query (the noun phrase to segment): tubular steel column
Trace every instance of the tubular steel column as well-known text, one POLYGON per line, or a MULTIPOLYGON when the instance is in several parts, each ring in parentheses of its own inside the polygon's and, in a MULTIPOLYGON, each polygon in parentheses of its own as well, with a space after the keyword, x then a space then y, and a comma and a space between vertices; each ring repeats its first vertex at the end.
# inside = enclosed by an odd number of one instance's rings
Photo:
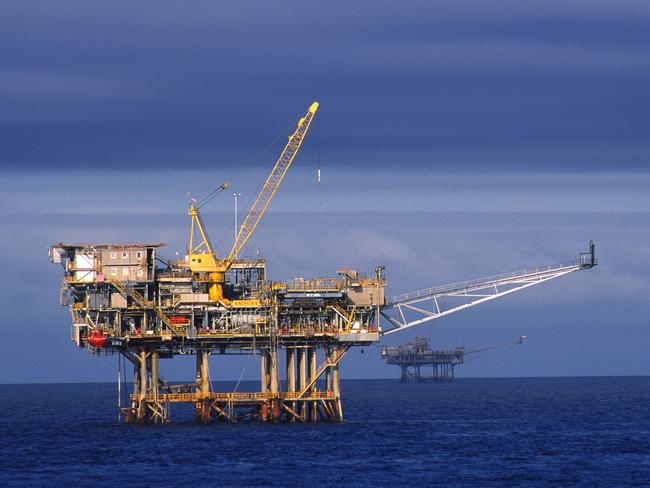
POLYGON ((271 400, 271 417, 273 421, 279 421, 281 414, 279 396, 279 370, 278 351, 274 346, 270 353, 270 391, 273 396, 271 400))
MULTIPOLYGON (((343 417, 341 397, 340 382, 340 372, 339 367, 340 361, 335 364, 333 368, 332 381, 333 385, 333 393, 335 398, 336 406, 336 410, 337 420, 342 423, 343 417)), ((333 356, 336 357, 340 352, 337 347, 333 352, 333 356)))
MULTIPOLYGON (((309 376, 310 380, 316 376, 317 370, 317 346, 311 346, 308 350, 309 376)), ((309 407, 309 415, 311 422, 317 422, 318 418, 318 405, 317 401, 313 401, 308 402, 309 407)), ((316 389, 316 382, 313 383, 308 394, 313 397, 315 393, 316 389)))
MULTIPOLYGON (((324 413, 330 421, 334 421, 336 414, 336 403, 328 399, 324 401, 324 413)), ((326 377, 326 392, 328 396, 332 394, 333 390, 333 366, 328 366, 325 371, 326 377)), ((335 353, 336 351, 334 347, 324 347, 325 356, 331 365, 335 359, 335 353)))
MULTIPOLYGON (((307 383, 306 369, 307 365, 307 350, 305 346, 298 348, 298 376, 299 390, 302 391, 307 383)), ((300 415, 303 422, 307 422, 307 411, 308 413, 307 405, 305 401, 300 401, 300 415)))
POLYGON ((197 422, 200 422, 202 417, 201 406, 202 408, 201 395, 201 388, 202 384, 201 375, 201 353, 197 349, 196 354, 196 362, 195 385, 196 398, 195 401, 195 418, 197 422))
POLYGON ((159 356, 158 352, 153 352, 150 359, 151 365, 151 383, 150 388, 154 398, 155 403, 158 401, 159 389, 158 380, 159 382, 159 356))
POLYGON ((206 350, 202 354, 203 358, 202 359, 202 388, 203 392, 207 394, 210 391, 209 380, 210 382, 209 364, 208 360, 209 354, 206 350))
POLYGON ((139 357, 135 356, 138 360, 138 361, 133 363, 133 394, 130 403, 130 407, 125 411, 124 422, 127 423, 134 423, 137 419, 137 408, 139 396, 139 370, 139 357))
MULTIPOLYGON (((269 364, 270 360, 269 355, 267 351, 261 348, 260 353, 261 379, 261 393, 268 393, 270 380, 269 375, 269 364)), ((261 409, 260 411, 261 419, 264 423, 268 421, 268 404, 266 400, 263 400, 261 404, 261 409)))
MULTIPOLYGON (((296 360, 295 362, 296 349, 293 347, 286 347, 286 392, 292 393, 296 391, 296 360)), ((291 407, 294 412, 296 412, 296 401, 291 402, 291 407)), ((292 422, 296 421, 292 414, 291 419, 292 422)))
POLYGON ((139 366, 138 397, 138 406, 137 419, 139 423, 146 423, 147 417, 146 395, 147 391, 147 354, 145 348, 142 348, 140 355, 139 366))
MULTIPOLYGON (((326 391, 332 391, 332 374, 333 370, 331 366, 327 367, 325 372, 326 376, 326 391)), ((334 348, 328 347, 329 348, 324 348, 324 352, 327 359, 332 362, 334 358, 334 348)))
POLYGON ((208 362, 209 352, 197 350, 196 356, 197 362, 196 368, 197 372, 197 401, 195 407, 197 421, 203 423, 210 423, 211 417, 209 378, 209 366, 208 362))
POLYGON ((149 359, 150 365, 150 392, 153 396, 152 406, 155 412, 151 418, 154 423, 166 422, 168 419, 168 414, 167 407, 162 405, 159 400, 159 352, 152 352, 149 359))

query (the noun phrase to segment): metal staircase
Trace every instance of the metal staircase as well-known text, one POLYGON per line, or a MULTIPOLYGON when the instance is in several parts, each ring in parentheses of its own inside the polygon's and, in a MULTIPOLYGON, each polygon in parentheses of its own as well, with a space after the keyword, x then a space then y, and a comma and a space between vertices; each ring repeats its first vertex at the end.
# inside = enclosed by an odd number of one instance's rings
POLYGON ((329 367, 337 365, 350 349, 351 347, 350 345, 346 345, 340 349, 332 361, 328 356, 325 360, 320 366, 314 375, 311 376, 306 384, 298 393, 297 398, 301 398, 311 389, 318 379, 325 371, 329 367))
POLYGON ((141 308, 153 311, 163 324, 176 335, 182 335, 182 331, 176 328, 169 317, 164 313, 162 309, 153 302, 148 300, 134 288, 121 281, 111 279, 107 281, 125 298, 132 298, 141 308))

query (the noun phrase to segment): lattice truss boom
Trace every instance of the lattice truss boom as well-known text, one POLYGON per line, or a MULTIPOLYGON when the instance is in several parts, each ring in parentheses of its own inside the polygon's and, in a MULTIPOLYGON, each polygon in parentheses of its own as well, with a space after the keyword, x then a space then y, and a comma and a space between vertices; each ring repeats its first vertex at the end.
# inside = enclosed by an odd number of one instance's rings
POLYGON ((425 323, 450 314, 466 309, 583 269, 591 268, 597 264, 592 243, 590 243, 590 252, 580 254, 580 259, 569 262, 511 273, 424 289, 394 297, 392 301, 385 305, 380 312, 390 325, 384 328, 384 335, 425 323))

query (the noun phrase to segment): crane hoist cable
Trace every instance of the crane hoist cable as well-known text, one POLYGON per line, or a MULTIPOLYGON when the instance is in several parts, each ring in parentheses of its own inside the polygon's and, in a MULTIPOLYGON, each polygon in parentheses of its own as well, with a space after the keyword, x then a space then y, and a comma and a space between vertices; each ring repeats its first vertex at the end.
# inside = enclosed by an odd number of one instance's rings
MULTIPOLYGON (((252 165, 261 158, 283 138, 288 138, 295 125, 291 124, 269 144, 254 157, 248 161, 247 165, 252 165)), ((223 233, 215 245, 214 249, 219 249, 227 237, 232 235, 235 226, 232 222, 223 232, 223 233)), ((243 208, 249 208, 253 202, 255 195, 259 194, 263 185, 263 182, 258 185, 255 191, 242 207, 243 208)), ((235 175, 231 179, 232 182, 236 182, 239 176, 235 175)), ((244 166, 243 162, 238 166, 244 166)))
POLYGON ((493 346, 481 348, 465 352, 465 362, 481 358, 488 355, 492 354, 500 349, 507 348, 522 344, 526 339, 527 341, 528 336, 520 336, 517 340, 504 343, 493 346))
POLYGON ((235 259, 255 230, 299 150, 319 106, 318 102, 313 102, 305 115, 300 119, 294 132, 291 136, 257 196, 238 231, 234 244, 228 256, 224 259, 218 260, 213 247, 209 240, 206 229, 197 206, 194 202, 190 203, 188 214, 191 218, 189 249, 188 255, 189 267, 193 272, 207 272, 208 276, 210 301, 224 301, 223 288, 225 281, 225 274, 231 267, 235 259))
POLYGON ((229 188, 230 184, 228 182, 224 182, 221 186, 214 190, 196 204, 198 209, 202 207, 208 203, 222 192, 228 188, 229 188))
POLYGON ((320 118, 316 120, 317 128, 317 179, 319 202, 319 212, 322 212, 322 197, 321 174, 321 150, 320 127, 320 118))
POLYGON ((237 233, 237 237, 228 257, 224 260, 224 265, 227 270, 236 256, 242 249, 253 233, 269 205, 300 148, 319 105, 315 102, 310 106, 306 115, 299 120, 296 130, 290 137, 285 147, 266 180, 261 190, 249 210, 237 233))

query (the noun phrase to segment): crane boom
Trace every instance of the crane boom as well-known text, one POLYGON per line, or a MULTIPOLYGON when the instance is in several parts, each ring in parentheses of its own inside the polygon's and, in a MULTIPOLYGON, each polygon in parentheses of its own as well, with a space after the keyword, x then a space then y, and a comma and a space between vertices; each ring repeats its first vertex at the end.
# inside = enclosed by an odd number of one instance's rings
POLYGON ((573 272, 591 268, 597 265, 594 242, 590 240, 588 252, 581 252, 578 259, 569 262, 506 274, 424 289, 397 296, 381 308, 380 313, 389 323, 391 327, 382 334, 389 334, 415 326, 498 298, 573 272))
POLYGON ((315 102, 310 106, 306 115, 299 120, 296 130, 289 138, 288 142, 274 166, 238 231, 235 242, 228 256, 224 262, 225 270, 229 269, 233 261, 249 239, 261 219, 274 196, 286 173, 299 150, 319 105, 315 102))

